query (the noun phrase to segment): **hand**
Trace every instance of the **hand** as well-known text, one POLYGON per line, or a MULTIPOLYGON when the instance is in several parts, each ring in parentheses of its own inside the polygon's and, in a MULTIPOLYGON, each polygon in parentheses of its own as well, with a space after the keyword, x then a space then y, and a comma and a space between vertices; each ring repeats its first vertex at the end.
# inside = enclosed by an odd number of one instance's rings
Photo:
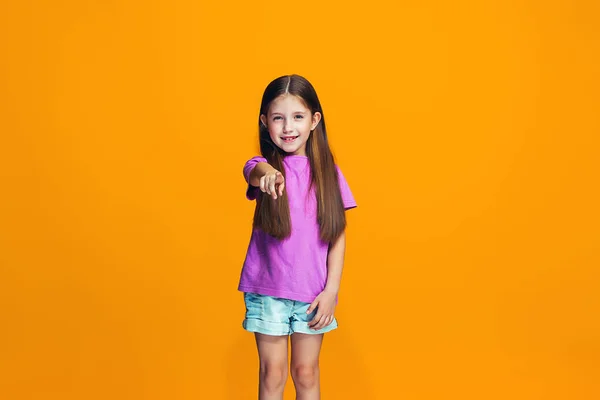
POLYGON ((323 290, 315 299, 308 308, 307 313, 308 314, 312 313, 317 307, 317 312, 315 316, 308 324, 310 329, 318 330, 329 325, 333 322, 336 303, 336 293, 331 291, 323 290))
POLYGON ((268 172, 260 178, 260 182, 259 186, 261 191, 267 193, 272 196, 273 199, 277 199, 277 194, 282 197, 285 186, 285 180, 282 173, 274 169, 268 172))

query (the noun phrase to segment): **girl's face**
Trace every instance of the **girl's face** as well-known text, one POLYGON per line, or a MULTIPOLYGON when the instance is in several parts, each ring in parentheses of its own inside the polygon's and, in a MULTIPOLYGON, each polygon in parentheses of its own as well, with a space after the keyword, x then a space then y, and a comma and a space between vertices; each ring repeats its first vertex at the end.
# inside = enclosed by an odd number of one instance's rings
POLYGON ((267 115, 260 115, 260 121, 268 128, 269 134, 272 140, 280 149, 289 154, 306 156, 306 143, 311 133, 321 120, 321 114, 318 112, 312 113, 297 96, 285 94, 275 98, 271 103, 267 115))

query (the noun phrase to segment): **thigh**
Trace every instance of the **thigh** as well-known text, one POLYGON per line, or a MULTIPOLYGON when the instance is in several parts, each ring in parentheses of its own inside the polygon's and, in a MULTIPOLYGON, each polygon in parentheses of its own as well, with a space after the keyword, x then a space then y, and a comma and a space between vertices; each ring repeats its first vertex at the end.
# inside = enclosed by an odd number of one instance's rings
POLYGON ((288 336, 277 336, 267 335, 259 333, 255 333, 255 337, 257 345, 260 361, 263 366, 269 365, 274 366, 278 365, 281 366, 282 364, 287 366, 288 352, 288 336))
POLYGON ((318 365, 319 356, 322 345, 324 334, 313 334, 293 333, 291 336, 291 347, 292 359, 291 361, 293 366, 308 365, 318 365))

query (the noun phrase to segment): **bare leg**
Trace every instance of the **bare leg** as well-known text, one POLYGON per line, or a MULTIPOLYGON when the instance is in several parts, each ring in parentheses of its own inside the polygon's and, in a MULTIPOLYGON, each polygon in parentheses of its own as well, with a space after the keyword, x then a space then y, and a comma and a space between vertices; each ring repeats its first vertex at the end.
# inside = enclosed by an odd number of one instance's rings
POLYGON ((260 362, 259 381, 259 400, 282 400, 284 389, 288 374, 288 369, 287 365, 288 361, 288 336, 273 336, 255 333, 260 362))
POLYGON ((319 356, 324 334, 313 335, 309 334, 294 333, 291 337, 292 348, 291 372, 296 390, 297 400, 320 400, 320 385, 319 356))

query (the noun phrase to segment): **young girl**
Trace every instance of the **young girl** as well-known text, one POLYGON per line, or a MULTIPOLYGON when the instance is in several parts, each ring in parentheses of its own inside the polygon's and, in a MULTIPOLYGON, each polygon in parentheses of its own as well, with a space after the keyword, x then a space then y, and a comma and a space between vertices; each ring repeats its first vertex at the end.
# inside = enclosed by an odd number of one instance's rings
POLYGON ((305 78, 295 75, 278 77, 268 85, 262 97, 259 119, 259 139, 262 156, 254 157, 245 163, 243 172, 248 185, 246 195, 249 200, 256 200, 253 231, 242 271, 238 289, 244 293, 246 312, 243 328, 255 334, 260 361, 259 382, 259 400, 281 399, 288 374, 288 336, 291 337, 291 372, 298 399, 320 399, 319 366, 319 355, 324 333, 338 328, 334 314, 341 278, 345 248, 346 210, 357 206, 342 173, 336 165, 328 143, 323 112, 314 88, 305 78))

